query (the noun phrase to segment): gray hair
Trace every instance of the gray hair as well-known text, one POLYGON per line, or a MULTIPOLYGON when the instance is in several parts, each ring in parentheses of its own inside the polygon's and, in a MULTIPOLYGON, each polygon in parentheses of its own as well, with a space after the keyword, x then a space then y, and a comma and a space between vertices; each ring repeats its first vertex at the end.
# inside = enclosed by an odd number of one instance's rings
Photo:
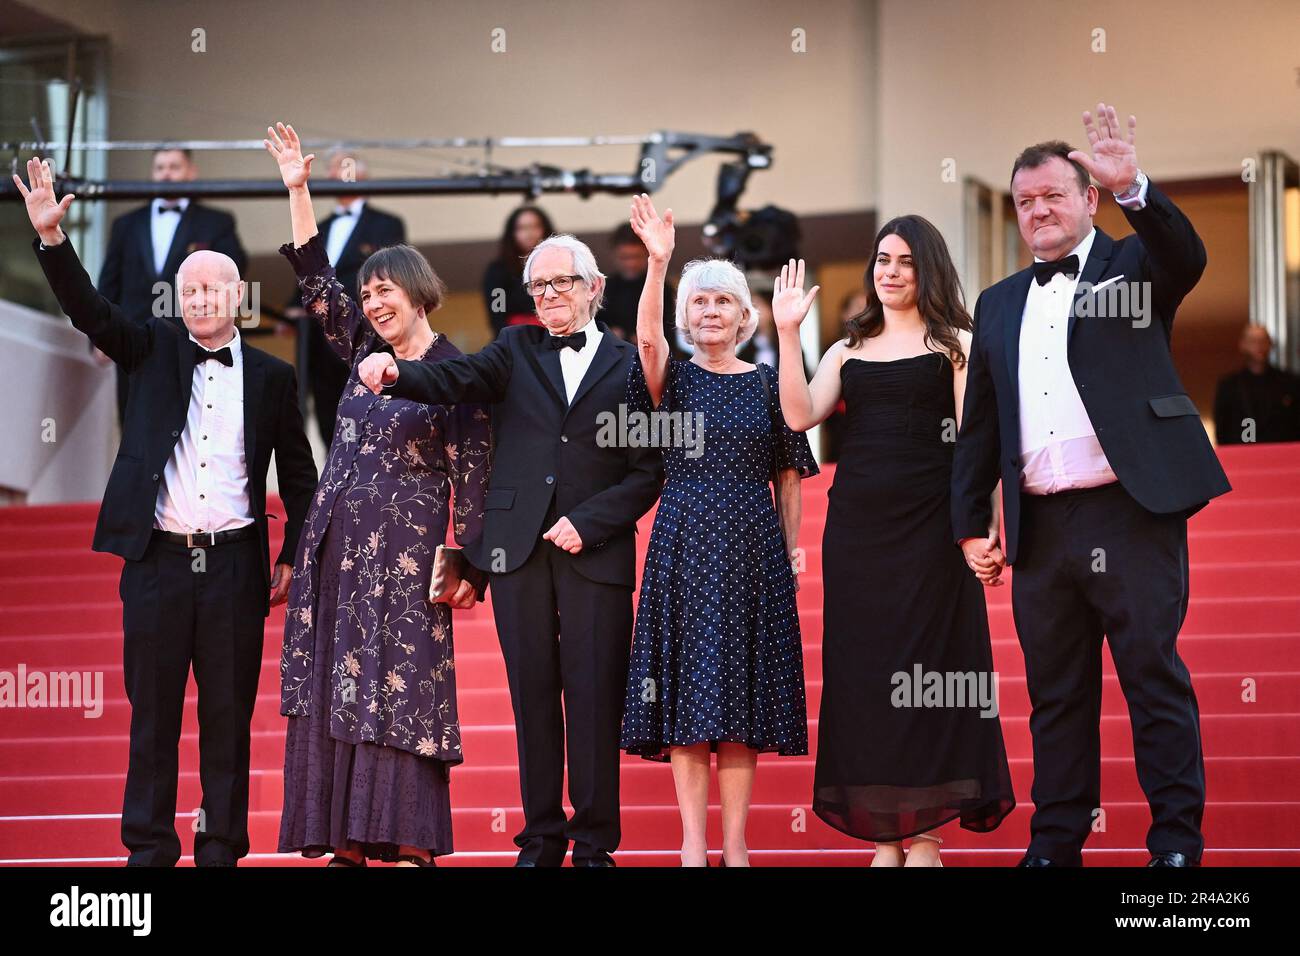
POLYGON ((568 234, 556 234, 542 241, 531 252, 523 265, 522 280, 525 285, 531 280, 531 267, 537 255, 547 248, 559 248, 569 251, 572 257, 574 273, 580 276, 589 288, 596 288, 600 282, 598 293, 591 303, 589 316, 594 317, 603 305, 605 290, 603 283, 605 276, 599 270, 594 255, 589 247, 575 236, 568 234))
POLYGON ((675 326, 688 344, 692 342, 687 319, 687 308, 690 298, 698 291, 726 292, 736 299, 742 310, 737 345, 743 344, 755 333, 759 320, 759 314, 753 303, 748 283, 744 274, 734 263, 723 259, 698 259, 687 263, 680 278, 676 299, 675 326))

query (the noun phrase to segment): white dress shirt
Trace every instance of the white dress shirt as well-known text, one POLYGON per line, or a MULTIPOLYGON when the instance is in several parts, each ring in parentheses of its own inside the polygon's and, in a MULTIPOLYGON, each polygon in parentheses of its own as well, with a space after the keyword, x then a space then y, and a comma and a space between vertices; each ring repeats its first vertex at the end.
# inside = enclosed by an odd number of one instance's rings
MULTIPOLYGON (((1057 272, 1044 286, 1031 279, 1020 327, 1019 378, 1019 406, 1022 491, 1031 494, 1050 494, 1069 489, 1095 487, 1117 481, 1102 448, 1078 391, 1068 363, 1067 336, 1071 308, 1078 280, 1057 272)), ((1097 233, 1095 228, 1069 253, 1078 256, 1081 274, 1097 233)))
MULTIPOLYGON (((355 229, 365 203, 365 198, 359 198, 346 206, 340 205, 336 207, 326 243, 326 249, 329 262, 336 267, 343 250, 355 229)), ((353 294, 354 290, 348 290, 349 294, 353 294)))
POLYGON ((560 363, 566 391, 566 399, 570 404, 595 355, 603 333, 592 318, 588 323, 573 334, 585 333, 586 343, 580 351, 567 347, 560 349, 560 363))
POLYGON ((162 275, 170 249, 183 214, 189 203, 188 199, 178 199, 179 209, 175 211, 163 211, 163 204, 172 202, 172 200, 155 199, 151 206, 151 236, 155 273, 162 275))
POLYGON ((229 342, 233 363, 229 368, 214 359, 195 364, 186 424, 166 465, 155 508, 155 527, 176 533, 217 532, 250 525, 253 521, 248 491, 248 478, 244 439, 244 404, 242 348, 238 328, 229 342))

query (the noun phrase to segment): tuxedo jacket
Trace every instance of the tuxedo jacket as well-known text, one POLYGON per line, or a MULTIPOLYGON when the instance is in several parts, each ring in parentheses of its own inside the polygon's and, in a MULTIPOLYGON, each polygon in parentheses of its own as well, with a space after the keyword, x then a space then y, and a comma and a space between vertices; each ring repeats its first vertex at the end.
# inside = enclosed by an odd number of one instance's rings
MULTIPOLYGON (((194 367, 194 345, 184 328, 152 315, 128 318, 120 307, 96 291, 68 239, 42 251, 38 239, 33 243, 37 258, 62 309, 76 327, 130 376, 131 385, 120 447, 105 490, 92 544, 93 549, 137 561, 143 556, 152 535, 157 497, 164 469, 187 422, 194 367)), ((261 541, 262 572, 267 584, 268 605, 262 611, 269 614, 269 551, 266 506, 266 478, 271 456, 275 454, 281 496, 287 512, 284 542, 275 563, 293 564, 296 546, 318 477, 298 405, 294 371, 290 365, 249 345, 246 339, 242 342, 243 366, 244 448, 250 506, 261 541)))
POLYGON ((387 390, 393 395, 425 403, 479 402, 492 404, 493 456, 482 537, 465 552, 471 563, 485 571, 505 574, 522 566, 538 543, 553 499, 557 517, 568 517, 584 543, 581 552, 570 557, 576 570, 589 580, 632 587, 635 582, 635 523, 655 503, 663 483, 662 455, 659 448, 608 447, 613 443, 597 440, 603 424, 618 420, 619 405, 625 402, 629 370, 636 359, 636 347, 615 337, 602 322, 597 325, 604 332, 590 366, 569 404, 567 400, 558 352, 550 347, 548 330, 536 325, 509 326, 482 351, 432 364, 398 360, 399 380, 387 390))
MULTIPOLYGON (((183 212, 161 273, 155 269, 151 227, 152 203, 122 215, 113 221, 98 288, 99 294, 119 305, 127 318, 139 322, 153 315, 154 287, 157 282, 167 282, 172 288, 179 265, 194 251, 210 250, 229 255, 242 275, 246 266, 246 254, 237 236, 234 217, 226 212, 210 208, 191 200, 183 212)), ((171 320, 176 326, 184 328, 173 287, 171 320)))
MULTIPOLYGON (((1177 306, 1199 280, 1206 263, 1205 247, 1187 217, 1151 183, 1144 209, 1122 210, 1136 233, 1116 241, 1098 229, 1080 275, 1067 326, 1067 355, 1071 374, 1100 444, 1120 484, 1141 506, 1154 513, 1193 513, 1231 488, 1202 425, 1199 412, 1180 381, 1171 356, 1171 339, 1177 306), (1109 281, 1130 286, 1119 293, 1091 289, 1109 281), (1133 303, 1146 304, 1144 315, 1133 315, 1133 303), (1115 314, 1126 301, 1130 306, 1124 315, 1115 314)), ((953 532, 957 539, 987 535, 992 491, 1001 478, 1004 510, 1006 558, 1016 561, 1020 511, 1019 344, 1022 318, 1033 273, 1031 266, 982 291, 976 304, 961 427, 954 455, 951 504, 953 532)))
MULTIPOLYGON (((367 201, 363 206, 357 222, 334 265, 336 277, 343 284, 349 296, 359 303, 360 299, 357 284, 360 267, 371 255, 383 248, 406 242, 404 221, 398 217, 375 208, 367 201)), ((322 243, 327 243, 333 222, 337 217, 333 213, 320 223, 318 230, 322 243)))

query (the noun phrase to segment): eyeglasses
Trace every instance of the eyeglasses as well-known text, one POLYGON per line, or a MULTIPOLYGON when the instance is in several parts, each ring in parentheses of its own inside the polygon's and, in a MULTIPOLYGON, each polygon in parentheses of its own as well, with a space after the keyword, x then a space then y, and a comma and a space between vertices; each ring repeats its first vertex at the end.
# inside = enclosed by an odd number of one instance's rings
POLYGON ((582 281, 582 277, 577 275, 562 275, 549 280, 535 280, 525 283, 525 288, 531 297, 541 297, 545 292, 548 285, 557 293, 564 293, 571 290, 576 282, 582 281))

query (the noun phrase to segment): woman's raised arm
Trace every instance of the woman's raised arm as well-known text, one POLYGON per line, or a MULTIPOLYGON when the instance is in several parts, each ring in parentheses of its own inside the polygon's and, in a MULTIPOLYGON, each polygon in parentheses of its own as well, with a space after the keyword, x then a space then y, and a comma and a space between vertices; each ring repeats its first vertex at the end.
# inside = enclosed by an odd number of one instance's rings
POLYGON ((660 219, 648 195, 633 196, 630 224, 649 252, 646 280, 638 308, 637 331, 637 346, 647 387, 653 406, 658 407, 665 390, 670 352, 663 328, 663 300, 667 269, 675 244, 675 234, 672 209, 666 210, 664 217, 660 219))
POLYGON ((289 190, 291 218, 294 246, 302 248, 318 231, 307 183, 314 154, 303 156, 299 137, 291 125, 277 123, 275 128, 268 127, 269 139, 264 139, 264 145, 278 163, 283 182, 289 190))
POLYGON ((799 332, 800 326, 821 286, 815 286, 805 295, 803 291, 805 262, 791 259, 775 280, 772 301, 773 315, 778 334, 779 352, 779 396, 784 417, 790 428, 800 432, 806 431, 829 417, 839 399, 839 375, 840 349, 834 346, 824 356, 810 387, 806 378, 799 332))

